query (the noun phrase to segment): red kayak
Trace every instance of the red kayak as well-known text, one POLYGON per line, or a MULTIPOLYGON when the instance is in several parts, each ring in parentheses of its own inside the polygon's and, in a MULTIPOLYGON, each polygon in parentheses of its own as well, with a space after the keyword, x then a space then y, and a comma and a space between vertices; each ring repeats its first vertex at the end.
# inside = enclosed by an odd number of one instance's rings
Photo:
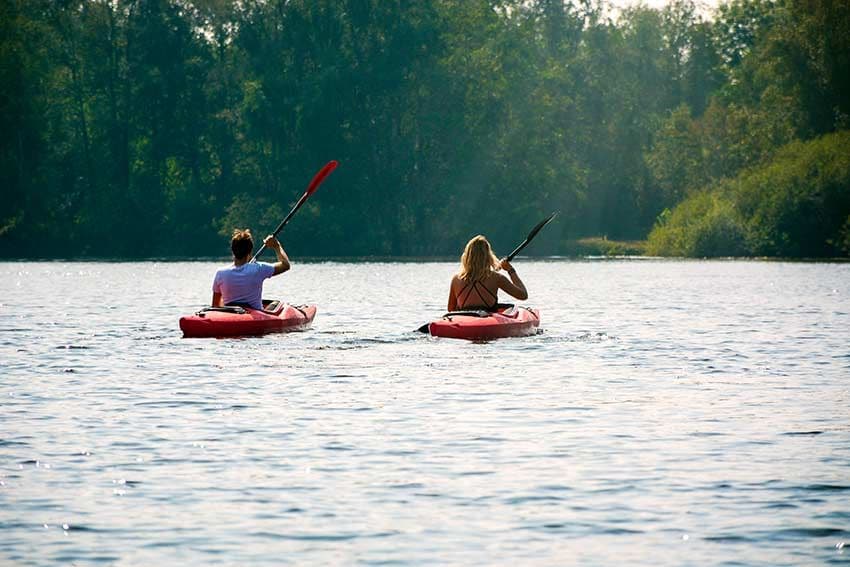
POLYGON ((179 324, 185 337, 225 337, 257 335, 303 330, 310 326, 316 314, 316 305, 294 306, 276 301, 264 302, 265 309, 261 310, 234 306, 205 308, 190 316, 180 317, 179 324))
POLYGON ((486 340, 499 338, 528 336, 536 334, 540 321, 539 312, 535 309, 510 305, 500 305, 495 312, 481 310, 471 311, 458 311, 446 313, 441 319, 431 322, 428 326, 428 332, 433 336, 474 340, 486 340))

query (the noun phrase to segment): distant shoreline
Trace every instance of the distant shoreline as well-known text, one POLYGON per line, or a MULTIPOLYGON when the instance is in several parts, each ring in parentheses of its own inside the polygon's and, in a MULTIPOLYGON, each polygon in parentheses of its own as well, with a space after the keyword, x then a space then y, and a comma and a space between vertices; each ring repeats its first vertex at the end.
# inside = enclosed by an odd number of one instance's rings
MULTIPOLYGON (((798 263, 828 263, 841 264, 850 263, 850 258, 843 257, 825 258, 803 258, 753 256, 701 257, 650 256, 642 254, 624 253, 616 252, 617 248, 613 246, 607 250, 602 250, 580 254, 574 253, 534 256, 518 256, 516 261, 550 262, 565 261, 621 261, 625 260, 669 262, 680 261, 754 262, 798 263)), ((0 258, 0 263, 56 262, 81 263, 179 263, 184 262, 199 263, 203 262, 225 264, 231 260, 226 257, 187 257, 183 256, 124 258, 76 256, 77 257, 38 257, 0 258)), ((373 256, 307 256, 298 258, 296 262, 300 264, 337 263, 435 263, 458 262, 455 256, 397 256, 375 255, 373 256)))

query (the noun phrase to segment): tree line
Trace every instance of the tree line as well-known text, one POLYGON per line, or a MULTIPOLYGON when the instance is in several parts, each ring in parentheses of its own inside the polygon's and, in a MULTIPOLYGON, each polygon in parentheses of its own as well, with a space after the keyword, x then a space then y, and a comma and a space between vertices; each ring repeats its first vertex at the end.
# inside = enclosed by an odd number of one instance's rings
POLYGON ((0 0, 0 255, 7 257, 173 257, 225 255, 230 229, 248 226, 259 236, 275 228, 316 171, 331 158, 341 165, 281 235, 290 253, 302 256, 401 255, 456 255, 469 236, 484 232, 504 252, 553 209, 562 213, 534 245, 539 253, 562 253, 566 242, 584 236, 649 240, 654 253, 712 255, 729 253, 826 256, 850 253, 850 189, 838 163, 846 153, 825 147, 847 142, 839 133, 850 126, 850 16, 846 0, 731 0, 706 17, 691 0, 676 0, 661 10, 638 6, 616 13, 603 1, 519 0, 0 0), (801 168, 788 148, 804 148, 811 167, 829 170, 828 195, 812 187, 813 199, 778 198, 770 186, 736 193, 740 176, 758 177, 758 168, 773 168, 772 182, 816 178, 775 172, 784 167, 801 168), (687 203, 709 196, 728 214, 706 230, 685 219, 707 210, 687 203), (784 209, 772 215, 756 213, 763 201, 784 209), (709 245, 681 244, 689 238, 709 245))

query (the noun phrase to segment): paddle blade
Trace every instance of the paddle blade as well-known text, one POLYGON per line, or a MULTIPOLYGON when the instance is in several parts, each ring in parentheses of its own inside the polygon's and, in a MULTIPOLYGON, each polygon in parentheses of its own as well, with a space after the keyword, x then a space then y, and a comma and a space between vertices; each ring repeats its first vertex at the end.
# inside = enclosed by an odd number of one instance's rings
POLYGON ((558 211, 554 212, 548 217, 536 225, 531 231, 525 240, 514 250, 505 258, 510 261, 522 250, 526 247, 543 227, 556 217, 558 211))
POLYGON ((557 214, 557 211, 551 214, 550 216, 539 223, 532 229, 527 238, 529 241, 534 238, 539 231, 547 224, 554 219, 557 214))
POLYGON ((332 160, 325 165, 314 177, 311 181, 305 193, 306 196, 312 195, 323 181, 338 165, 338 161, 332 160))
MULTIPOLYGON (((335 159, 325 165, 313 178, 304 194, 303 194, 289 213, 271 235, 276 237, 292 217, 315 191, 325 178, 337 167, 338 163, 335 159)), ((252 256, 251 262, 255 262, 258 257, 265 249, 265 244, 252 256)))

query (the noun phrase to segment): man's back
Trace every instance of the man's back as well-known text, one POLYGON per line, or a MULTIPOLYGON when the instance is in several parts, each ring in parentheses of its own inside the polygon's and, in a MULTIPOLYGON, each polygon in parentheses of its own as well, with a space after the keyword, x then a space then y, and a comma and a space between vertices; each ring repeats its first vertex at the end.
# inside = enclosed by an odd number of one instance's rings
POLYGON ((238 303, 262 310, 262 292, 264 280, 274 275, 275 271, 274 265, 262 262, 248 262, 238 266, 232 265, 217 271, 213 283, 213 293, 220 293, 223 305, 238 303))

